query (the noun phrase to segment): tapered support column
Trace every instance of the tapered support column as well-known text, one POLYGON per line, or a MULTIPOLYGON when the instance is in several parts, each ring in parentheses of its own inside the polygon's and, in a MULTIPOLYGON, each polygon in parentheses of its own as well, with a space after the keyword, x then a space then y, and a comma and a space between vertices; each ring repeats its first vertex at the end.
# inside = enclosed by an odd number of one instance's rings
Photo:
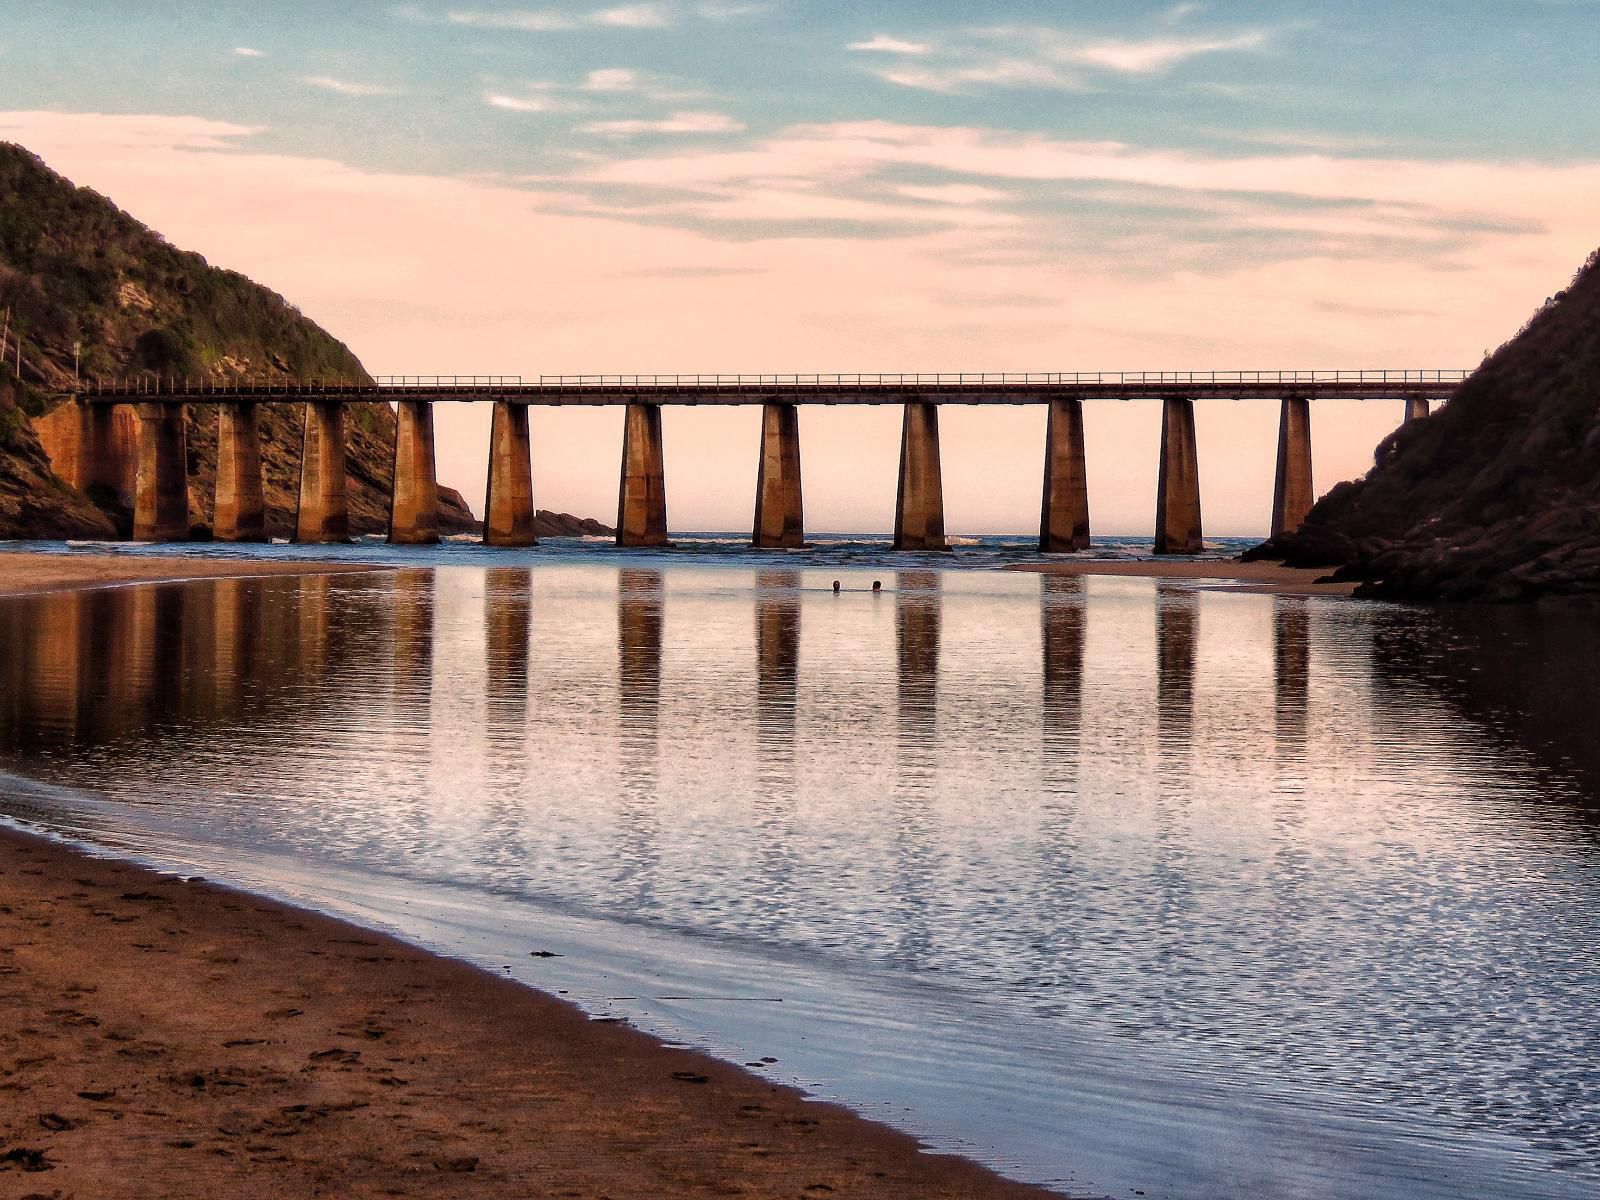
POLYGON ((1304 397, 1285 397, 1282 402, 1271 532, 1273 538, 1298 529, 1313 506, 1315 498, 1313 481, 1309 399, 1304 397))
POLYGON ((343 405, 336 402, 306 403, 302 455, 301 482, 295 540, 304 543, 335 543, 349 541, 349 522, 346 483, 346 452, 343 405))
POLYGON ((1424 398, 1407 398, 1405 402, 1405 414, 1403 423, 1409 423, 1414 420, 1430 416, 1431 407, 1430 402, 1424 398))
POLYGON ((1045 553, 1065 553, 1088 549, 1091 541, 1086 479, 1086 458, 1081 400, 1056 398, 1049 403, 1040 540, 1040 552, 1045 553))
POLYGON ((125 447, 118 439, 117 406, 106 404, 87 404, 79 400, 75 405, 79 428, 76 450, 68 471, 57 470, 81 491, 117 495, 122 492, 127 472, 122 460, 125 447))
POLYGON ((403 400, 398 403, 389 541, 393 544, 431 545, 438 542, 438 489, 436 475, 433 405, 424 401, 403 400))
POLYGON ((218 450, 213 533, 218 540, 236 542, 262 542, 266 540, 265 515, 258 409, 253 405, 221 402, 218 406, 218 450))
POLYGON ((1164 400, 1154 553, 1159 554, 1195 554, 1203 550, 1200 489, 1193 401, 1180 397, 1169 397, 1164 400))
POLYGON ((186 439, 184 406, 180 403, 150 403, 140 406, 138 443, 139 463, 135 492, 133 539, 137 541, 186 541, 189 536, 186 439))
POLYGON ((938 407, 931 403, 914 402, 905 404, 894 542, 892 547, 897 550, 946 550, 939 437, 938 407))
POLYGON ((616 541, 620 547, 664 546, 668 544, 661 413, 658 405, 630 404, 626 410, 616 541))
POLYGON ((515 547, 536 545, 531 459, 531 444, 528 406, 496 401, 493 409, 489 470, 485 508, 484 543, 491 546, 515 547))
POLYGON ((759 464, 753 542, 756 548, 798 548, 804 545, 803 512, 798 417, 797 407, 791 404, 769 403, 764 406, 761 451, 759 464))

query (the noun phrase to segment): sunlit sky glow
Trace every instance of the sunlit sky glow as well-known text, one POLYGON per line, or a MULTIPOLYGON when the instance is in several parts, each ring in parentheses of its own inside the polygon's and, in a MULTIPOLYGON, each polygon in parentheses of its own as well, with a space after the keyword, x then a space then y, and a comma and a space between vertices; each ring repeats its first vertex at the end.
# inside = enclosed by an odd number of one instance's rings
MULTIPOLYGON (((1600 4, 1543 0, 1395 3, 847 2, 829 0, 360 4, 2 3, 0 13, 0 137, 21 142, 185 246, 275 287, 349 343, 375 373, 711 372, 1466 367, 1505 338, 1600 244, 1600 107, 1591 101, 1600 4)), ((950 409, 944 421, 947 516, 958 532, 1024 530, 1037 520, 1043 412, 950 409)), ((892 410, 832 410, 802 417, 809 527, 883 530, 891 524, 899 420, 892 410)), ((739 528, 749 524, 759 414, 672 409, 665 419, 673 528, 739 528)), ((1209 404, 1199 411, 1203 490, 1211 533, 1257 533, 1267 521, 1277 411, 1269 405, 1209 404)), ((1101 404, 1089 410, 1091 501, 1099 532, 1148 533, 1153 509, 1157 406, 1101 404)), ((536 411, 534 421, 538 503, 607 518, 614 509, 620 413, 536 411)), ((1316 410, 1318 485, 1361 473, 1399 405, 1330 403, 1316 410)), ((481 505, 487 412, 440 410, 440 475, 481 505)))

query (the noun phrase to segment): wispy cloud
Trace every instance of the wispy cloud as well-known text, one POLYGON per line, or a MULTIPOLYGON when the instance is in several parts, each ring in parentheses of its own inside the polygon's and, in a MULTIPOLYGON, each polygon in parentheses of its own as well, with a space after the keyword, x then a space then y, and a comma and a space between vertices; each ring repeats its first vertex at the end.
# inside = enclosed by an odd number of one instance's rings
POLYGON ((306 85, 350 97, 377 97, 402 95, 403 90, 389 86, 349 81, 327 76, 310 76, 301 78, 300 82, 306 85))
POLYGON ((882 34, 875 34, 872 38, 849 44, 846 48, 852 51, 914 56, 924 55, 930 52, 931 48, 928 44, 902 40, 882 34))
POLYGON ((722 134, 742 132, 747 126, 729 115, 714 112, 679 112, 662 119, 631 119, 592 122, 581 127, 582 131, 610 136, 632 136, 646 134, 689 135, 700 134, 722 134))
POLYGON ((488 106, 506 111, 533 114, 567 113, 581 111, 583 106, 546 93, 534 93, 521 96, 492 92, 484 94, 483 101, 488 106))
POLYGON ((233 49, 232 54, 237 57, 246 58, 260 58, 265 57, 265 52, 255 48, 240 46, 233 49))
POLYGON ((1269 44, 1270 34, 1261 28, 1226 34, 1176 35, 1168 29, 1149 37, 1107 38, 1040 26, 1004 26, 963 30, 957 37, 934 41, 909 41, 881 33, 868 41, 850 43, 847 49, 918 60, 873 67, 871 72, 887 82, 913 89, 951 93, 993 88, 1083 90, 1093 86, 1097 78, 1157 76, 1203 57, 1259 51, 1269 44))
MULTIPOLYGON (((643 3, 578 11, 569 9, 507 10, 450 10, 443 16, 447 23, 464 27, 536 33, 571 31, 588 27, 630 29, 664 28, 674 23, 674 11, 666 5, 657 3, 643 3)), ((405 14, 411 19, 417 19, 418 14, 412 11, 405 14)))
POLYGON ((776 7, 775 3, 761 2, 742 2, 742 0, 702 0, 694 6, 695 14, 704 19, 714 21, 736 20, 766 14, 776 7))

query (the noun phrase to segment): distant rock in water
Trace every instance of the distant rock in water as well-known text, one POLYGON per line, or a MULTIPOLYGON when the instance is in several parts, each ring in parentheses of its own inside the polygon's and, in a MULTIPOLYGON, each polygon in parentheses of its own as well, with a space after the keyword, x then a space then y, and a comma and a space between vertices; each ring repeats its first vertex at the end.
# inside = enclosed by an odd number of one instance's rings
POLYGON ((1432 416, 1404 425, 1379 446, 1375 466, 1363 480, 1340 484, 1317 504, 1302 527, 1250 551, 1245 557, 1278 559, 1302 567, 1335 567, 1339 578, 1365 581, 1357 594, 1404 600, 1519 601, 1555 596, 1600 597, 1600 255, 1597 250, 1566 290, 1551 299, 1517 336, 1484 362, 1449 403, 1432 416))
MULTIPOLYGON (((350 350, 275 293, 239 274, 210 266, 200 255, 178 250, 101 195, 73 185, 20 146, 0 142, 0 329, 8 346, 0 372, 0 538, 114 537, 130 530, 136 417, 129 406, 118 407, 115 436, 125 440, 129 470, 123 484, 103 495, 85 496, 61 478, 77 451, 78 423, 59 397, 73 386, 74 364, 85 377, 166 376, 224 381, 270 377, 368 380, 368 374, 350 350)), ((361 404, 347 408, 348 494, 352 534, 387 532, 396 419, 386 404, 361 404)), ((298 496, 303 407, 295 404, 261 405, 263 472, 269 534, 292 535, 298 496)), ((211 520, 217 449, 216 408, 194 404, 187 412, 190 523, 205 527, 211 520)), ((474 532, 480 525, 455 489, 440 487, 440 533, 474 532)))
POLYGON ((591 518, 582 518, 566 513, 561 513, 541 509, 536 512, 535 531, 538 538, 592 536, 607 537, 614 536, 615 529, 591 518))

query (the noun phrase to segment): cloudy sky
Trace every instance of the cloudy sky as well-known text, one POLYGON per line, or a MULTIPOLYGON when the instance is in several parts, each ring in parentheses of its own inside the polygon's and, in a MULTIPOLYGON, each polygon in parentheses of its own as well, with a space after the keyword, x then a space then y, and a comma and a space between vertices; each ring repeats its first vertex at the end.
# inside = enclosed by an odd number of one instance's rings
MULTIPOLYGON (((1468 367, 1510 334, 1600 243, 1600 105, 1593 102, 1600 5, 1586 0, 1146 4, 1131 0, 900 0, 662 0, 640 3, 145 3, 0 1, 0 137, 21 142, 185 246, 274 286, 351 345, 375 373, 544 373, 1468 367)), ((947 512, 954 531, 1022 531, 1037 522, 1043 412, 952 409, 944 417, 947 512)), ((889 528, 899 424, 892 410, 851 409, 803 415, 808 524, 813 530, 889 528)), ((666 421, 672 527, 739 528, 749 524, 759 414, 671 409, 666 421)), ((1269 405, 1201 406, 1202 485, 1211 533, 1255 533, 1267 524, 1277 412, 1269 405)), ((1094 521, 1099 532, 1149 533, 1160 414, 1152 404, 1103 404, 1087 414, 1094 521)), ((538 502, 605 518, 614 510, 620 413, 535 412, 538 502)), ((1399 405, 1328 403, 1315 410, 1319 486, 1362 472, 1399 405)), ((441 411, 440 475, 481 505, 487 412, 441 411)))

